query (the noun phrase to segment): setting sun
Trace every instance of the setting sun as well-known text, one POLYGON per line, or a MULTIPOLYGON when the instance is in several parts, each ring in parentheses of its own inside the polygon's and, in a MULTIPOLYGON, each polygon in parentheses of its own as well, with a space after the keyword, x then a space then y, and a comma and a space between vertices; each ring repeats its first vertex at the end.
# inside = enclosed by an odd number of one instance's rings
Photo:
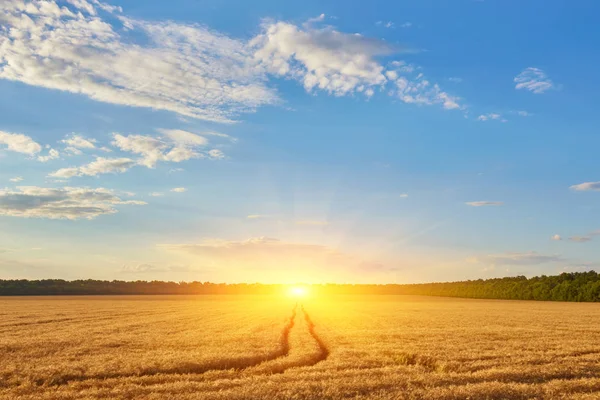
POLYGON ((289 288, 288 293, 290 296, 295 297, 305 297, 308 295, 309 291, 307 287, 303 286, 293 286, 289 288))

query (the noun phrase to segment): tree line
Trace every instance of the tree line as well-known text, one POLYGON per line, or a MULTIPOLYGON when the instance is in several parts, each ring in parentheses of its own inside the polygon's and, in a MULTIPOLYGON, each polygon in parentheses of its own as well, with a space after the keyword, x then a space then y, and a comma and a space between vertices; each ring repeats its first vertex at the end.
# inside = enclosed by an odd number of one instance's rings
MULTIPOLYGON (((371 295, 417 295, 496 299, 596 302, 600 301, 600 275, 594 271, 587 272, 565 273, 554 276, 543 276, 528 278, 523 276, 450 282, 441 282, 418 284, 322 284, 310 285, 310 292, 319 295, 339 294, 344 295, 366 294, 371 295)), ((285 293, 288 286, 275 284, 230 284, 203 282, 127 281, 78 280, 70 281, 55 279, 43 280, 0 280, 0 296, 57 295, 214 295, 234 294, 263 295, 285 293)))

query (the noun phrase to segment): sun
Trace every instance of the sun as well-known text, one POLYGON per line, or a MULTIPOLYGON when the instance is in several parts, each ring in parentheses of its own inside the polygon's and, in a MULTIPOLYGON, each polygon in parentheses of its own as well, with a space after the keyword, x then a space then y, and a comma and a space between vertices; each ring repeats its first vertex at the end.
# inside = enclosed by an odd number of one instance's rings
POLYGON ((308 295, 309 291, 307 287, 303 286, 293 286, 288 289, 288 294, 293 297, 300 298, 305 297, 308 295))

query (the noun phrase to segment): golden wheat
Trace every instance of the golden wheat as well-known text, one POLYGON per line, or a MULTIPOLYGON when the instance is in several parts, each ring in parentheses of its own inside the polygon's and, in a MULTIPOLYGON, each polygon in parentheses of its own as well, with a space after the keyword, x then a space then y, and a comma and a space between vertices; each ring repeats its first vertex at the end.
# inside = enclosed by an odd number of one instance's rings
POLYGON ((455 299, 397 296, 336 296, 297 300, 275 296, 132 296, 128 297, 0 298, 0 399, 62 399, 123 398, 166 399, 336 399, 340 398, 409 399, 600 399, 600 307, 595 304, 556 303, 455 299))

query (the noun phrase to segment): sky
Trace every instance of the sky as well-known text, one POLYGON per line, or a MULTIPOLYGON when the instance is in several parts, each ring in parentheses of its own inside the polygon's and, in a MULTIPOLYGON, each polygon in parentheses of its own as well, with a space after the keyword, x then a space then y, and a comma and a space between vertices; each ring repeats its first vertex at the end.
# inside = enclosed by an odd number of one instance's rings
POLYGON ((474 1, 308 1, 299 2, 223 0, 190 1, 4 0, 0 4, 0 279, 95 279, 289 283, 407 283, 537 275, 600 269, 600 119, 595 98, 600 90, 600 32, 596 20, 600 7, 596 1, 474 1))

